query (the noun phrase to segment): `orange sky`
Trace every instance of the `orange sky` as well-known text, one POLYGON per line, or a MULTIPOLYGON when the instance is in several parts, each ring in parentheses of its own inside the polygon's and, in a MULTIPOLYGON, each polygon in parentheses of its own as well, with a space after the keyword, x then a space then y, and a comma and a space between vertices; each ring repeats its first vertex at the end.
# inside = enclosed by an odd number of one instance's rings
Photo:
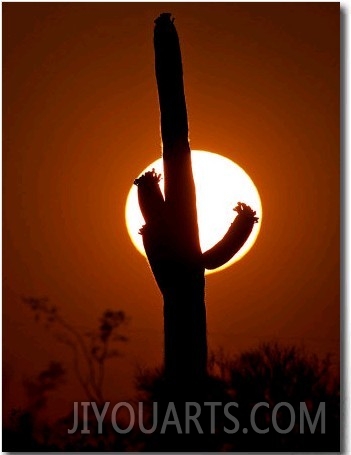
MULTIPOLYGON (((338 363, 339 323, 339 3, 195 3, 3 3, 3 316, 4 402, 9 408, 23 399, 20 385, 24 375, 34 376, 53 359, 69 362, 69 353, 53 339, 49 331, 34 322, 31 312, 21 303, 21 296, 48 296, 76 326, 92 326, 105 308, 124 309, 131 319, 127 332, 130 337, 123 359, 111 360, 106 390, 119 397, 131 394, 130 381, 137 363, 156 365, 162 360, 162 299, 145 260, 133 247, 125 227, 124 210, 128 190, 137 174, 160 155, 159 114, 153 63, 153 20, 162 11, 172 11, 181 42, 192 148, 208 150, 225 155, 244 168, 253 179, 262 197, 264 220, 257 242, 246 257, 225 271, 207 277, 207 310, 210 348, 233 352, 271 338, 305 345, 319 354, 331 351, 338 363)), ((65 387, 66 404, 82 397, 73 381, 65 387)), ((52 400, 62 404, 62 393, 52 400)))

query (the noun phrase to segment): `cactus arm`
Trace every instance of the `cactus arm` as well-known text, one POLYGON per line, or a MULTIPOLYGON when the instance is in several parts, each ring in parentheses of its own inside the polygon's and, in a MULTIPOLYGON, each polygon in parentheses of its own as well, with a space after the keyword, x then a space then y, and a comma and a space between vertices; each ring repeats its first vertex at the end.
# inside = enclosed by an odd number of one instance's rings
POLYGON ((164 210, 164 201, 162 193, 160 188, 159 183, 161 176, 160 174, 156 174, 154 169, 151 171, 147 172, 140 177, 135 179, 134 183, 138 188, 138 200, 140 209, 146 223, 151 222, 159 218, 163 214, 164 210))
POLYGON ((159 184, 161 175, 155 173, 154 169, 151 171, 147 172, 133 182, 138 188, 138 200, 140 209, 145 221, 145 225, 141 227, 139 232, 142 236, 144 248, 152 271, 160 290, 164 289, 162 273, 162 266, 159 265, 164 263, 164 256, 167 255, 167 241, 165 237, 166 231, 165 202, 159 184))
POLYGON ((247 205, 239 202, 237 206, 234 209, 238 214, 234 221, 229 228, 227 232, 221 240, 213 247, 204 253, 203 254, 203 264, 206 269, 215 269, 225 264, 240 250, 247 240, 253 228, 254 224, 258 222, 258 218, 254 216, 257 214, 247 205))

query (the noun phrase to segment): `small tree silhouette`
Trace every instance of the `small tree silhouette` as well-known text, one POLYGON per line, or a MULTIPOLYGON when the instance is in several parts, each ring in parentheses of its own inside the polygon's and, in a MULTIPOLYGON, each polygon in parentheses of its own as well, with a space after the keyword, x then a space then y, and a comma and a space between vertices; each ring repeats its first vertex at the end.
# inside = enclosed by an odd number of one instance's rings
POLYGON ((105 310, 99 320, 99 325, 97 330, 89 330, 82 334, 80 331, 62 317, 57 306, 50 303, 49 299, 45 298, 23 298, 23 302, 29 306, 35 315, 35 320, 44 322, 46 328, 53 328, 55 337, 59 342, 64 344, 71 349, 73 356, 73 365, 75 374, 87 397, 91 401, 96 402, 99 406, 105 403, 103 387, 106 365, 106 361, 111 358, 120 355, 119 351, 115 348, 116 342, 127 342, 127 337, 119 333, 121 326, 125 324, 127 320, 125 313, 122 311, 105 310))
MULTIPOLYGON (((21 409, 13 409, 10 416, 10 424, 4 427, 3 433, 4 443, 7 451, 78 451, 125 451, 130 442, 126 437, 117 434, 110 423, 105 425, 103 435, 99 434, 97 420, 88 415, 90 434, 85 436, 78 431, 74 434, 68 435, 66 430, 72 426, 74 412, 70 410, 69 414, 56 420, 54 425, 40 419, 40 413, 47 405, 48 398, 65 380, 66 370, 59 362, 51 361, 48 367, 43 370, 33 378, 26 378, 23 383, 28 400, 27 406, 21 409)), ((116 343, 128 341, 126 337, 120 333, 120 329, 128 321, 124 311, 105 310, 99 320, 98 329, 82 332, 67 321, 60 313, 58 307, 50 303, 48 298, 35 298, 31 297, 21 299, 32 310, 36 321, 41 322, 53 332, 55 338, 61 343, 65 344, 72 351, 74 372, 89 401, 96 403, 97 407, 101 410, 105 402, 103 391, 104 376, 107 365, 107 360, 121 354, 116 348, 116 343)), ((79 414, 81 420, 81 408, 79 414)))
POLYGON ((237 216, 222 240, 210 250, 203 253, 200 248, 196 205, 196 198, 191 161, 191 153, 188 137, 188 124, 183 82, 181 55, 178 36, 170 13, 163 13, 155 21, 154 37, 155 63, 161 118, 161 133, 163 145, 164 183, 165 200, 159 187, 160 175, 151 170, 133 182, 138 186, 138 196, 140 208, 146 223, 140 230, 149 263, 164 300, 165 372, 167 380, 178 387, 185 382, 199 385, 205 379, 207 359, 206 318, 204 295, 205 280, 204 276, 205 268, 212 269, 219 267, 228 261, 245 243, 257 219, 253 210, 241 202, 235 208, 237 216))

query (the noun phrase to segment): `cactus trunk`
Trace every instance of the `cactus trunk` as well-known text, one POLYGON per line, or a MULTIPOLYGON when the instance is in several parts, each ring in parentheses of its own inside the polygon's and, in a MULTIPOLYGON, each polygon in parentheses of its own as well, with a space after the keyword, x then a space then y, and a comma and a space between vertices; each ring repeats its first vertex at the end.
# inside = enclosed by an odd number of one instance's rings
POLYGON ((162 138, 165 187, 165 217, 170 245, 166 266, 164 273, 168 275, 165 279, 166 284, 161 290, 164 300, 165 362, 166 377, 171 381, 191 380, 197 382, 205 377, 207 356, 206 327, 206 317, 204 297, 204 289, 205 283, 197 220, 196 197, 191 162, 191 153, 188 138, 188 124, 183 82, 181 54, 177 33, 169 14, 162 14, 155 22, 154 38, 155 54, 155 65, 161 117, 161 134, 162 138))
POLYGON ((225 235, 213 248, 203 254, 200 247, 196 205, 196 195, 191 162, 191 153, 188 137, 188 124, 183 79, 181 55, 178 36, 170 14, 164 13, 156 19, 154 32, 155 64, 161 119, 161 131, 163 151, 165 195, 164 199, 159 186, 160 176, 153 171, 146 173, 134 182, 138 187, 139 205, 146 223, 141 229, 145 249, 153 274, 164 298, 165 366, 166 381, 178 385, 173 388, 179 391, 200 390, 199 386, 206 377, 207 351, 206 326, 206 314, 204 298, 205 268, 212 269, 219 267, 228 261, 244 244, 258 219, 255 212, 246 204, 240 203, 234 208, 238 215, 225 235))

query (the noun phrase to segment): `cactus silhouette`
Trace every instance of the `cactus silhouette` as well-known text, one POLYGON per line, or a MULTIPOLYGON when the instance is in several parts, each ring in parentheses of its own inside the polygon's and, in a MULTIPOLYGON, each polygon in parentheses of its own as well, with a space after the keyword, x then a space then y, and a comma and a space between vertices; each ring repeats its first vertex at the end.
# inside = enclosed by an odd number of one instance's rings
POLYGON ((159 186, 161 176, 153 171, 147 172, 134 182, 138 188, 138 202, 146 224, 140 230, 148 260, 164 301, 164 324, 165 344, 164 353, 165 377, 170 381, 179 384, 184 382, 198 384, 206 378, 207 353, 206 316, 204 292, 205 286, 205 269, 214 269, 224 264, 237 253, 249 236, 257 219, 253 210, 245 204, 239 202, 235 209, 237 215, 224 237, 211 249, 203 253, 200 247, 196 205, 196 197, 191 160, 191 153, 188 136, 188 123, 183 81, 182 61, 178 36, 170 13, 163 13, 155 21, 154 36, 155 64, 161 119, 161 131, 163 150, 164 178, 164 198, 159 186))

